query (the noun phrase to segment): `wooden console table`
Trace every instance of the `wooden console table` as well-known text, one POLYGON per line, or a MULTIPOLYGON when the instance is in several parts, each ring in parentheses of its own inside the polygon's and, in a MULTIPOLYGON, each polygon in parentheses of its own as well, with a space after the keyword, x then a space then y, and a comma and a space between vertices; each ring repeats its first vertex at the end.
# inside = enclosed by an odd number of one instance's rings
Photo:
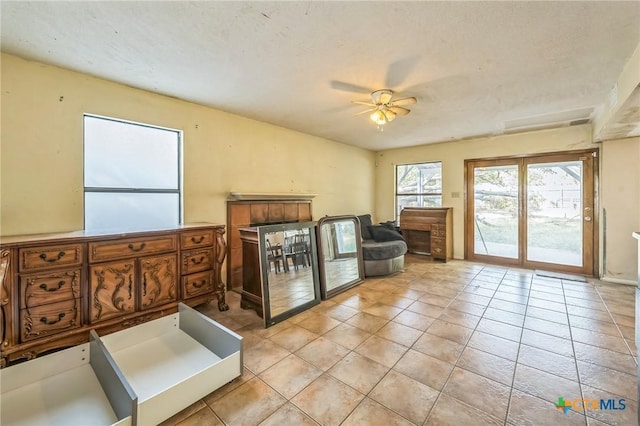
POLYGON ((432 258, 446 261, 452 258, 453 254, 452 213, 452 208, 425 208, 411 207, 402 209, 400 216, 400 229, 407 243, 408 251, 414 253, 419 254, 430 255, 432 258))
POLYGON ((68 233, 2 237, 0 241, 0 367, 19 359, 31 359, 44 352, 88 342, 90 329, 95 329, 100 334, 110 333, 176 312, 180 301, 192 307, 208 302, 217 296, 219 310, 226 310, 225 289, 220 277, 222 264, 226 255, 223 225, 201 224, 190 224, 167 230, 110 234, 92 233, 81 231, 68 233))
POLYGON ((228 253, 227 258, 227 290, 238 290, 242 288, 243 282, 243 264, 242 243, 239 229, 263 225, 283 223, 304 222, 312 220, 312 202, 313 194, 302 194, 295 196, 297 194, 247 194, 231 193, 227 202, 228 253))

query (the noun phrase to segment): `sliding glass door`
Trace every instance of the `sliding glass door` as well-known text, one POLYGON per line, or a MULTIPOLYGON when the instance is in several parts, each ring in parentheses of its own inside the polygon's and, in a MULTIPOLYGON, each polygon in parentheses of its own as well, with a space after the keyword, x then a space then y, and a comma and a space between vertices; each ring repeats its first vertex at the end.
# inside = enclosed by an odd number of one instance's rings
POLYGON ((594 274, 595 257, 594 172, 596 151, 533 156, 529 157, 486 160, 470 160, 466 162, 467 206, 466 258, 471 259, 590 275, 594 274))

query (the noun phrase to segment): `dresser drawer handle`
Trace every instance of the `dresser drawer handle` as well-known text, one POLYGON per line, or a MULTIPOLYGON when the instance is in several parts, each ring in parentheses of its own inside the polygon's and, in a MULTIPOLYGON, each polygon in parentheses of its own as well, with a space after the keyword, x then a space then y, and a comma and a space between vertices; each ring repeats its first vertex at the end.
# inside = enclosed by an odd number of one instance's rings
POLYGON ((200 236, 197 240, 195 237, 191 237, 191 241, 195 244, 199 244, 204 240, 205 236, 203 235, 204 236, 200 236))
POLYGON ((64 251, 60 251, 56 257, 49 259, 47 259, 47 254, 45 253, 41 253, 39 257, 43 260, 51 263, 55 262, 59 260, 66 255, 64 251))
POLYGON ((131 251, 138 252, 144 249, 146 245, 146 243, 144 242, 142 242, 139 247, 140 248, 134 248, 134 246, 131 242, 128 246, 128 247, 131 251))
POLYGON ((202 288, 207 282, 207 280, 201 280, 199 283, 197 282, 192 283, 192 286, 195 288, 202 288))
POLYGON ((200 264, 205 260, 205 256, 201 256, 199 260, 196 260, 193 258, 190 259, 192 263, 198 265, 196 264, 200 264))
POLYGON ((65 317, 65 313, 59 313, 58 315, 58 319, 56 320, 49 321, 46 317, 41 317, 39 321, 47 325, 51 325, 55 324, 59 322, 65 317))
POLYGON ((62 287, 65 283, 65 281, 59 281, 57 288, 48 288, 47 284, 46 283, 42 283, 39 287, 45 291, 50 292, 54 292, 62 288, 62 287))

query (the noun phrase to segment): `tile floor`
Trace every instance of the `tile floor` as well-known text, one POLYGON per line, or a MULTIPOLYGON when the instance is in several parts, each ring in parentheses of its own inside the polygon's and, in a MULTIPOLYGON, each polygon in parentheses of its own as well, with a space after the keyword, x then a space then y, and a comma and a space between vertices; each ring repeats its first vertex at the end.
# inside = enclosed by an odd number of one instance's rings
POLYGON ((585 283, 536 276, 532 271, 457 261, 442 264, 407 255, 405 272, 390 277, 366 280, 363 284, 269 329, 262 329, 262 322, 253 311, 240 309, 238 293, 228 293, 231 311, 219 313, 214 303, 199 309, 244 337, 244 375, 167 420, 166 425, 453 425, 635 425, 637 417, 636 347, 634 340, 634 287, 608 284, 595 280, 585 283), (578 398, 625 399, 625 410, 570 410, 565 414, 554 406, 560 396, 569 401, 578 398))

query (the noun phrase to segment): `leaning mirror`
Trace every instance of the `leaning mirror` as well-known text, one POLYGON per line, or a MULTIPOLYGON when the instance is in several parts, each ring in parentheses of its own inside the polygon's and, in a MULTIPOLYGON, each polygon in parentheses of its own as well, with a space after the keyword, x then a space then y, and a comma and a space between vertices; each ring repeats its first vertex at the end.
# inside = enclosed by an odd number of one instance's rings
POLYGON ((320 303, 320 295, 315 228, 315 222, 306 222, 263 226, 258 227, 262 277, 262 298, 265 326, 268 327, 320 303))
POLYGON ((320 282, 322 299, 330 298, 364 281, 364 272, 359 219, 355 216, 328 216, 321 219, 318 224, 319 258, 320 282))

